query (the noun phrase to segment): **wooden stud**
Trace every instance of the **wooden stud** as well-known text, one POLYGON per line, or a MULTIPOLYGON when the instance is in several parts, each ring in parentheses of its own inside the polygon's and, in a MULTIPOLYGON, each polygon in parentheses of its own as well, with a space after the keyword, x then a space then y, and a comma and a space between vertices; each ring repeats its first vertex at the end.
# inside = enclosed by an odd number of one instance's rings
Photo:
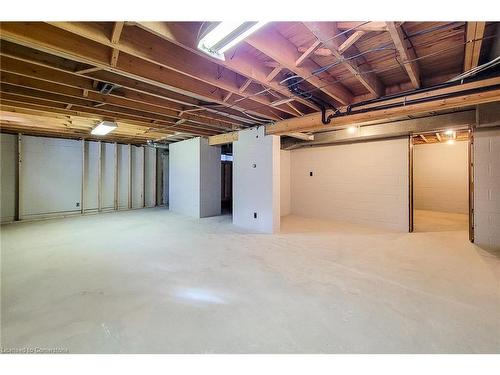
POLYGON ((344 54, 354 43, 364 35, 366 34, 366 32, 361 30, 357 30, 350 36, 339 46, 338 50, 340 54, 344 54))
POLYGON ((98 199, 98 212, 102 212, 102 172, 103 168, 102 163, 102 146, 103 146, 101 141, 98 141, 98 185, 97 189, 98 199))
POLYGON ((266 82, 270 82, 279 74, 282 69, 280 66, 276 66, 266 77, 265 80, 266 82))
POLYGON ((367 22, 369 23, 363 22, 348 21, 346 22, 337 22, 336 27, 341 30, 346 30, 351 29, 367 31, 387 31, 387 27, 386 23, 382 22, 367 22))
POLYGON ((253 79, 248 78, 245 82, 239 89, 239 93, 243 93, 248 87, 251 84, 252 80, 253 79))
POLYGON ((426 143, 428 143, 428 139, 422 134, 419 135, 422 140, 426 143))
POLYGON ((474 68, 478 66, 482 44, 482 39, 484 36, 485 26, 486 22, 467 22, 466 29, 466 40, 464 60, 464 72, 474 68))
POLYGON ((157 199, 157 182, 158 184, 157 177, 157 160, 158 150, 156 147, 154 150, 154 165, 153 170, 154 176, 151 183, 153 183, 153 205, 155 208, 158 204, 157 199))
POLYGON ((442 139, 439 133, 437 131, 435 134, 439 142, 442 142, 442 139))
POLYGON ((80 206, 80 210, 81 214, 85 214, 85 191, 86 193, 85 184, 86 160, 86 153, 85 149, 86 143, 85 139, 81 139, 82 151, 82 166, 81 187, 81 193, 80 206))
POLYGON ((132 209, 132 145, 128 143, 128 209, 132 209))
POLYGON ((408 205, 409 211, 409 215, 408 230, 411 234, 414 230, 414 198, 413 183, 414 175, 413 177, 414 161, 414 151, 413 138, 410 134, 408 137, 408 182, 409 192, 408 199, 409 207, 408 205))
POLYGON ((22 219, 23 206, 22 205, 22 165, 23 161, 22 154, 22 134, 18 132, 17 137, 17 156, 16 179, 16 192, 15 215, 15 221, 21 221, 22 219))
POLYGON ((110 63, 111 67, 116 67, 117 65, 119 54, 119 50, 117 49, 112 49, 112 51, 110 63))
POLYGON ((75 71, 76 74, 86 74, 96 72, 102 70, 100 67, 93 67, 85 69, 75 71))
POLYGON ((146 206, 146 193, 145 189, 146 185, 146 153, 145 146, 143 146, 141 147, 142 151, 143 162, 142 179, 142 207, 145 208, 146 206))
POLYGON ((309 58, 309 56, 313 54, 318 47, 322 44, 319 40, 316 40, 310 47, 306 49, 300 57, 296 60, 295 64, 296 66, 300 66, 304 61, 305 59, 309 58))
MULTIPOLYGON (((469 215, 469 241, 473 243, 474 241, 474 230, 475 226, 474 209, 474 171, 475 165, 474 142, 474 125, 469 130, 468 153, 468 183, 469 215)), ((476 108, 476 113, 478 112, 478 108, 476 108)))
POLYGON ((115 22, 113 28, 112 34, 110 39, 111 41, 111 43, 116 44, 118 43, 121 36, 122 31, 124 26, 124 22, 115 22))
POLYGON ((119 195, 119 178, 118 157, 118 144, 116 141, 114 144, 114 210, 118 210, 119 208, 118 203, 119 195))

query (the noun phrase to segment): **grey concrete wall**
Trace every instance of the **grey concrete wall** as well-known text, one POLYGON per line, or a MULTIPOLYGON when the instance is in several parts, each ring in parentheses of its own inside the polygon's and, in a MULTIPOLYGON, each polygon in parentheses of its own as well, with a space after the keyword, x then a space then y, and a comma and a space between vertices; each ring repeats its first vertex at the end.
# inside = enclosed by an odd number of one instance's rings
POLYGON ((206 138, 194 138, 189 140, 174 143, 169 146, 168 167, 168 176, 169 185, 168 198, 170 210, 197 218, 217 215, 221 214, 221 183, 220 148, 209 146, 206 138))
POLYGON ((175 212, 195 217, 199 217, 200 211, 200 137, 174 143, 169 146, 169 209, 175 212))
POLYGON ((408 139, 399 139, 378 141, 293 150, 291 152, 291 205, 293 214, 309 217, 338 220, 364 224, 400 231, 408 231, 408 139))
POLYGON ((21 203, 21 216, 26 219, 69 212, 79 212, 81 200, 82 168, 82 141, 26 136, 22 136, 22 160, 21 177, 22 183, 20 187, 21 203))
POLYGON ((216 216, 221 214, 221 148, 216 146, 209 146, 207 138, 201 138, 200 141, 200 217, 216 216))
POLYGON ((145 182, 146 180, 145 189, 145 201, 146 207, 154 207, 156 204, 156 149, 151 147, 145 147, 145 167, 146 165, 145 174, 145 182))
POLYGON ((128 208, 128 199, 129 177, 129 145, 118 144, 118 206, 120 209, 124 209, 128 208))
POLYGON ((474 159, 475 163, 474 174, 474 235, 476 244, 484 248, 489 249, 500 250, 500 128, 486 130, 476 130, 474 136, 474 159))
POLYGON ((280 215, 283 216, 289 215, 291 212, 291 186, 290 175, 291 171, 290 156, 290 151, 286 150, 281 150, 280 153, 280 200, 281 204, 280 209, 280 215))
POLYGON ((468 213, 468 142, 461 141, 451 144, 443 143, 414 145, 414 176, 413 180, 414 192, 414 205, 415 209, 429 210, 464 214, 468 213))
POLYGON ((102 188, 102 209, 114 209, 114 200, 115 178, 115 144, 109 143, 103 143, 102 148, 102 182, 101 180, 102 188))
POLYGON ((85 142, 85 172, 84 181, 85 189, 84 206, 85 210, 98 210, 98 177, 99 168, 98 164, 99 160, 98 156, 99 148, 99 142, 85 142))
POLYGON ((280 227, 280 136, 265 136, 264 126, 239 132, 239 140, 233 143, 233 224, 247 229, 269 233, 278 232, 280 227))
POLYGON ((144 167, 144 160, 143 149, 142 147, 132 146, 132 208, 143 208, 143 199, 144 193, 143 189, 144 179, 143 173, 144 167))
POLYGON ((6 222, 14 220, 15 215, 16 197, 16 180, 17 158, 17 136, 8 134, 0 134, 0 169, 1 173, 0 178, 0 210, 1 222, 6 222))

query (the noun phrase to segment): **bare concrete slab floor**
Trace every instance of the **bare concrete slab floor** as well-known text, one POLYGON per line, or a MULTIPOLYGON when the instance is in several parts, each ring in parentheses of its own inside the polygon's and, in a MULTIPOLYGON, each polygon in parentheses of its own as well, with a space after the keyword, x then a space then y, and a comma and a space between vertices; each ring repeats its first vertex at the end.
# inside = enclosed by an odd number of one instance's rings
POLYGON ((414 210, 414 230, 417 232, 431 232, 454 231, 468 231, 468 215, 466 214, 453 213, 424 210, 414 210))
POLYGON ((159 209, 142 210, 1 226, 2 270, 1 343, 4 348, 20 347, 67 348, 72 353, 452 353, 500 353, 500 259, 468 242, 466 231, 415 233, 394 233, 348 224, 313 220, 290 216, 283 219, 281 235, 266 235, 249 233, 233 227, 229 216, 194 220, 159 209))

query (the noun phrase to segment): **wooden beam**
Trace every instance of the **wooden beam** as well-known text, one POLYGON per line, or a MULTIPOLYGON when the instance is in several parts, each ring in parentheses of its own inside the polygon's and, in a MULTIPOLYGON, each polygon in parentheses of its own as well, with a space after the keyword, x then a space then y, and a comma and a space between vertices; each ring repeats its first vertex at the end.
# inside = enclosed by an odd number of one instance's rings
POLYGON ((273 69, 265 78, 266 83, 267 82, 271 82, 281 71, 283 69, 279 66, 274 68, 273 69))
MULTIPOLYGON (((307 115, 299 118, 283 120, 267 126, 266 131, 267 134, 284 134, 292 132, 298 132, 324 130, 338 126, 384 119, 392 119, 404 116, 415 114, 461 107, 500 101, 500 89, 496 89, 493 84, 491 90, 472 93, 465 93, 442 99, 433 99, 430 97, 429 101, 412 104, 409 100, 405 105, 406 98, 402 98, 402 105, 395 107, 358 113, 344 114, 346 115, 334 117, 328 125, 323 125, 321 121, 321 113, 311 115, 307 115)), ((498 82, 499 78, 484 81, 498 82)), ((441 90, 435 90, 436 95, 441 90)), ((432 95, 432 91, 427 94, 432 95)), ((385 104, 381 101, 380 105, 385 104)), ((407 100, 411 99, 410 95, 407 100)), ((465 83, 463 86, 467 87, 465 83)))
POLYGON ((292 132, 294 133, 289 133, 285 134, 286 136, 302 140, 309 141, 313 141, 314 139, 314 135, 312 134, 308 134, 296 132, 292 132))
MULTIPOLYGON (((274 90, 286 97, 296 97, 300 103, 312 109, 319 110, 317 106, 304 99, 299 97, 288 91, 288 89, 271 80, 277 73, 268 80, 268 66, 255 59, 255 57, 243 51, 240 51, 224 61, 212 58, 197 48, 198 41, 196 40, 197 28, 196 24, 192 25, 187 23, 173 22, 136 22, 137 26, 155 35, 187 50, 198 55, 203 58, 223 66, 230 70, 253 80, 254 81, 274 90)), ((277 67, 273 65, 273 69, 277 67)))
POLYGON ((442 140, 442 139, 439 133, 437 131, 435 134, 439 142, 443 141, 442 140))
POLYGON ((243 93, 248 87, 252 82, 252 79, 248 78, 239 89, 239 93, 243 93))
POLYGON ((299 68, 294 64, 300 56, 295 45, 283 36, 276 30, 270 27, 266 28, 248 37, 245 41, 254 48, 276 61, 279 65, 284 67, 301 77, 335 101, 344 105, 351 103, 352 99, 352 94, 341 84, 328 85, 316 75, 313 75, 313 71, 320 67, 312 61, 305 61, 299 68))
POLYGON ((422 140, 426 143, 428 143, 428 139, 422 134, 419 135, 422 140))
POLYGON ((387 26, 385 22, 367 22, 369 23, 363 22, 349 21, 347 22, 337 22, 336 27, 341 30, 345 30, 352 29, 366 31, 370 32, 373 31, 377 32, 382 31, 387 31, 387 26))
POLYGON ((309 56, 311 56, 320 45, 321 47, 321 42, 318 40, 316 40, 310 47, 306 49, 300 57, 296 60, 295 64, 297 67, 301 65, 305 59, 309 58, 309 56))
POLYGON ((464 60, 464 72, 474 68, 478 66, 481 51, 482 43, 482 39, 484 36, 485 26, 486 22, 467 22, 466 29, 466 40, 464 60))
POLYGON ((227 102, 231 97, 234 94, 231 92, 229 92, 224 96, 223 101, 223 102, 227 102))
POLYGON ((376 97, 378 97, 384 94, 384 87, 380 81, 374 73, 369 71, 371 69, 364 59, 362 60, 363 64, 358 66, 356 59, 346 60, 343 55, 338 51, 345 37, 341 37, 333 38, 340 33, 331 23, 319 22, 305 22, 304 24, 319 41, 332 52, 332 55, 336 57, 347 70, 352 73, 365 88, 376 97))
POLYGON ((101 70, 101 68, 97 67, 93 67, 89 68, 80 70, 78 70, 74 73, 81 74, 85 74, 95 72, 101 70))
POLYGON ((119 52, 119 50, 115 48, 116 49, 112 49, 111 58, 110 63, 111 67, 116 67, 118 62, 119 52))
POLYGON ((421 84, 420 73, 419 67, 416 61, 414 61, 416 57, 415 52, 408 44, 408 42, 405 38, 400 26, 397 26, 395 22, 386 22, 388 30, 390 34, 397 51, 402 61, 401 61, 412 83, 414 88, 419 88, 421 84))
POLYGON ((226 133, 213 136, 212 136, 208 138, 210 147, 211 146, 213 146, 231 143, 238 140, 238 132, 229 132, 231 133, 226 133))
POLYGON ((124 22, 115 22, 113 26, 112 34, 110 39, 111 43, 116 44, 119 42, 124 25, 124 22))
POLYGON ((356 31, 350 36, 342 43, 338 46, 338 51, 340 54, 344 54, 354 43, 364 35, 366 34, 366 31, 365 31, 360 30, 356 31))

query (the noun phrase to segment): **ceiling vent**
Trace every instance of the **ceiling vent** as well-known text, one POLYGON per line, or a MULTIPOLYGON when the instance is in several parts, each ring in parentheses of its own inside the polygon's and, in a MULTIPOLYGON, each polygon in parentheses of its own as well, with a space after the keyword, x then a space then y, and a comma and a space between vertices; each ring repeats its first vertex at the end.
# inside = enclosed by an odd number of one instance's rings
POLYGON ((103 82, 99 82, 98 86, 97 87, 100 93, 106 95, 110 94, 113 90, 119 87, 120 86, 109 83, 103 82))

